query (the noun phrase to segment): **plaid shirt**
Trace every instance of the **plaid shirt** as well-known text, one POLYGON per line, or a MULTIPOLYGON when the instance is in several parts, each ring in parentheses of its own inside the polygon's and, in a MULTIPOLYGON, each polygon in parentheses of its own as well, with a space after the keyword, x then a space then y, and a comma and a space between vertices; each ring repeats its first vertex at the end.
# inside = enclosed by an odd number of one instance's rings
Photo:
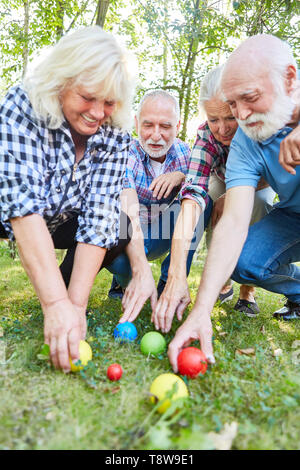
POLYGON ((43 217, 51 234, 62 223, 77 214, 79 227, 76 236, 76 241, 109 248, 117 244, 119 234, 120 194, 127 161, 130 136, 119 129, 106 125, 101 127, 96 134, 89 138, 84 156, 76 165, 75 160, 75 149, 69 128, 66 122, 57 130, 48 129, 45 124, 37 119, 26 93, 21 86, 11 88, 0 108, 0 219, 9 237, 13 239, 12 229, 9 219, 17 217, 22 217, 32 214, 38 214, 43 217))
POLYGON ((213 172, 223 181, 225 181, 225 171, 226 163, 229 151, 229 147, 222 144, 215 139, 208 126, 207 121, 199 126, 195 143, 192 152, 189 164, 188 172, 186 178, 186 182, 180 192, 180 199, 188 198, 196 201, 204 210, 208 201, 208 187, 210 174, 213 172))
MULTIPOLYGON (((179 188, 175 188, 167 198, 159 200, 153 197, 153 193, 148 188, 156 176, 150 161, 149 155, 145 153, 138 140, 132 140, 129 153, 128 163, 124 180, 124 188, 131 188, 136 189, 140 205, 140 216, 142 220, 148 220, 150 223, 166 205, 170 205, 177 196, 179 188)), ((176 139, 166 155, 164 170, 163 174, 171 172, 178 171, 187 174, 188 163, 190 156, 190 148, 186 143, 177 138, 176 139)))

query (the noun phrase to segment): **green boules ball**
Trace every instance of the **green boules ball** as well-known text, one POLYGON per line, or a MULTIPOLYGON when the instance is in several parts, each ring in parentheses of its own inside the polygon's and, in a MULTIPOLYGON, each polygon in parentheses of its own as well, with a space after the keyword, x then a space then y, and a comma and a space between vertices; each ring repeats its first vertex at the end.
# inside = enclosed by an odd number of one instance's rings
POLYGON ((141 352, 146 355, 153 354, 151 355, 157 356, 164 352, 166 348, 166 343, 165 339, 160 333, 156 332, 147 332, 143 337, 141 341, 140 348, 141 346, 141 352))

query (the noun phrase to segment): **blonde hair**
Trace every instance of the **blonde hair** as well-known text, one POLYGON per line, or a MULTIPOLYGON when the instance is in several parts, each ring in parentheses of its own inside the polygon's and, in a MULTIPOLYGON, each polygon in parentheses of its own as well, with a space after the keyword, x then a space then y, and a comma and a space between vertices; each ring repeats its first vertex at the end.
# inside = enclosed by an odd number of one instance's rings
POLYGON ((111 124, 127 130, 131 127, 131 111, 132 101, 135 85, 135 68, 130 64, 128 52, 123 50, 112 35, 98 26, 92 26, 79 29, 61 38, 59 42, 49 50, 48 55, 25 77, 23 82, 34 110, 38 118, 46 122, 48 127, 54 129, 59 128, 65 119, 63 113, 60 102, 60 94, 64 88, 81 85, 101 98, 114 100, 118 103, 111 117, 111 124))

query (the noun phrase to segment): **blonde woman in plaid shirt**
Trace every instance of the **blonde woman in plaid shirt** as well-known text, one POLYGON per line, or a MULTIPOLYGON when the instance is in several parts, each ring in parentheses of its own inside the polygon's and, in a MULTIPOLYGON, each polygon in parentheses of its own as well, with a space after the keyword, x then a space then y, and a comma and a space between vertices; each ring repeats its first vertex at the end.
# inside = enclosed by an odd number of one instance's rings
MULTIPOLYGON (((105 32, 99 27, 87 27, 76 31, 62 38, 20 86, 13 87, 2 102, 0 112, 0 237, 16 239, 22 263, 38 295, 44 315, 44 331, 45 341, 50 347, 51 360, 56 367, 68 372, 70 368, 69 355, 75 362, 78 358, 79 341, 86 336, 86 308, 91 287, 99 269, 111 260, 119 242, 120 220, 120 194, 127 160, 130 137, 126 130, 129 123, 134 82, 129 71, 127 55, 120 47, 112 35, 105 32), (57 265, 54 248, 68 248, 69 252, 60 271, 57 265), (71 274, 68 266, 69 258, 73 259, 75 251, 75 260, 71 274)), ((129 241, 125 239, 122 247, 129 241)))

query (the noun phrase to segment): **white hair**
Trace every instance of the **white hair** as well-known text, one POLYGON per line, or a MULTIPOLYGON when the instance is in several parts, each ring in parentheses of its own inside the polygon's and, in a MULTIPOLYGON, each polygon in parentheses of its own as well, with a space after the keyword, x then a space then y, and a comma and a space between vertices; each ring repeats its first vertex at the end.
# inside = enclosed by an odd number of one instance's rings
POLYGON ((219 95, 220 93, 220 83, 223 69, 225 65, 219 65, 208 72, 203 78, 201 82, 199 98, 199 106, 201 110, 204 110, 204 103, 219 95))
POLYGON ((180 108, 178 100, 170 93, 164 90, 160 89, 156 89, 156 90, 146 92, 140 101, 138 107, 136 114, 136 117, 138 121, 139 121, 141 110, 146 100, 151 99, 155 99, 161 97, 168 99, 172 101, 175 107, 175 111, 178 123, 180 119, 180 108))
POLYGON ((296 59, 294 57, 292 49, 288 43, 275 36, 267 34, 259 34, 250 37, 243 42, 230 56, 223 69, 222 75, 226 74, 230 68, 233 60, 241 61, 242 58, 250 63, 255 62, 263 65, 269 73, 269 76, 276 88, 278 81, 286 77, 287 68, 290 64, 297 69, 296 59))
POLYGON ((46 57, 30 72, 26 76, 23 82, 34 110, 38 118, 46 122, 49 128, 57 129, 65 119, 63 113, 60 102, 60 94, 66 88, 81 85, 92 93, 96 93, 98 98, 115 100, 117 104, 116 108, 111 117, 111 124, 128 130, 131 125, 131 110, 133 94, 135 86, 134 68, 129 62, 129 55, 117 42, 115 38, 98 26, 92 26, 79 29, 65 36, 54 46, 50 50, 46 57))

